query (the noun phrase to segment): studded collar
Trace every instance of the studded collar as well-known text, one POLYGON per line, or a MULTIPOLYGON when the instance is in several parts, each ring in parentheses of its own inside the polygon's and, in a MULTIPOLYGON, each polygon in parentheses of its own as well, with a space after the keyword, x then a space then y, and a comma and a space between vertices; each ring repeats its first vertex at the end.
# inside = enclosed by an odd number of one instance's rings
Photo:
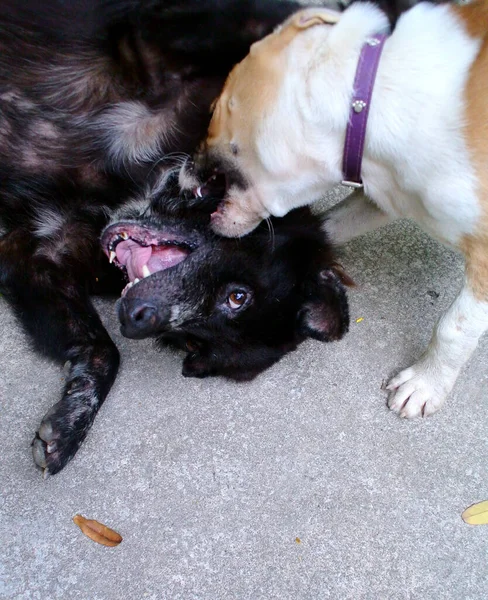
POLYGON ((387 33, 381 32, 367 38, 361 50, 356 72, 348 124, 346 131, 343 158, 343 185, 356 188, 364 187, 361 176, 361 168, 366 130, 369 111, 377 69, 385 41, 388 37, 387 33))

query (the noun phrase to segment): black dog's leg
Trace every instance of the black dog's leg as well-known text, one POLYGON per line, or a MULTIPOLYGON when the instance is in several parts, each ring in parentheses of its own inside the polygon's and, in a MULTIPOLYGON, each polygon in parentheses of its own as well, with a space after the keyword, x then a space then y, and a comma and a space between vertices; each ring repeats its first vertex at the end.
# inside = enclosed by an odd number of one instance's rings
POLYGON ((45 304, 42 308, 37 305, 37 318, 44 318, 45 335, 49 335, 48 327, 60 341, 60 359, 69 361, 69 370, 61 400, 51 408, 44 417, 33 441, 33 455, 35 463, 48 473, 55 474, 74 456, 87 434, 99 409, 106 397, 116 376, 119 364, 119 355, 117 349, 105 330, 88 299, 79 298, 75 300, 59 297, 54 311, 45 304))
POLYGON ((116 376, 119 364, 118 351, 102 324, 89 299, 82 277, 80 282, 79 270, 83 271, 83 265, 78 265, 74 269, 73 256, 66 247, 67 260, 58 262, 44 256, 41 248, 33 248, 30 236, 14 232, 0 240, 0 287, 14 308, 19 319, 39 350, 62 363, 69 361, 69 370, 61 400, 50 409, 43 419, 33 441, 33 454, 36 464, 43 469, 45 475, 54 474, 61 470, 75 454, 86 436, 100 407, 105 399, 116 376))

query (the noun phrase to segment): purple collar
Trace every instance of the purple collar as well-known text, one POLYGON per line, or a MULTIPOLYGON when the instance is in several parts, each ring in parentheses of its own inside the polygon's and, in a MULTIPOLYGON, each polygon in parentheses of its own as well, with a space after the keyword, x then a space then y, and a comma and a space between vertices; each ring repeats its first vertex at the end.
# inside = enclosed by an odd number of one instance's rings
POLYGON ((361 168, 367 122, 371 100, 377 69, 384 43, 389 35, 385 33, 379 33, 367 38, 361 50, 354 82, 354 88, 349 120, 346 132, 343 160, 343 185, 358 188, 363 187, 361 175, 361 168))

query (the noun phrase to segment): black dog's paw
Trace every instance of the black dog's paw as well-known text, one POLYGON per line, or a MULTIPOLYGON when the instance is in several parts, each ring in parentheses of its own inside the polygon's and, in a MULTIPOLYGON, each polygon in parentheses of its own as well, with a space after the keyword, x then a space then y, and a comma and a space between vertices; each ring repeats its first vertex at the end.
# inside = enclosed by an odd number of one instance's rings
POLYGON ((51 408, 44 417, 32 442, 32 453, 35 464, 42 469, 44 478, 59 472, 75 455, 86 436, 90 428, 96 413, 89 406, 81 405, 74 407, 64 399, 51 408))

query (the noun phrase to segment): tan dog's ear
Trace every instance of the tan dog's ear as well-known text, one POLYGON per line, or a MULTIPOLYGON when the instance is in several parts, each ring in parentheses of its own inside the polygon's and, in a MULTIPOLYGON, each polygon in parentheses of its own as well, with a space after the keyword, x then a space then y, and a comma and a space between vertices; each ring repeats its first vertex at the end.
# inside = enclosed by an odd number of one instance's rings
POLYGON ((319 8, 309 8, 295 14, 292 18, 292 25, 299 29, 306 29, 313 26, 326 24, 327 25, 332 25, 337 23, 340 18, 340 13, 329 9, 319 8))

